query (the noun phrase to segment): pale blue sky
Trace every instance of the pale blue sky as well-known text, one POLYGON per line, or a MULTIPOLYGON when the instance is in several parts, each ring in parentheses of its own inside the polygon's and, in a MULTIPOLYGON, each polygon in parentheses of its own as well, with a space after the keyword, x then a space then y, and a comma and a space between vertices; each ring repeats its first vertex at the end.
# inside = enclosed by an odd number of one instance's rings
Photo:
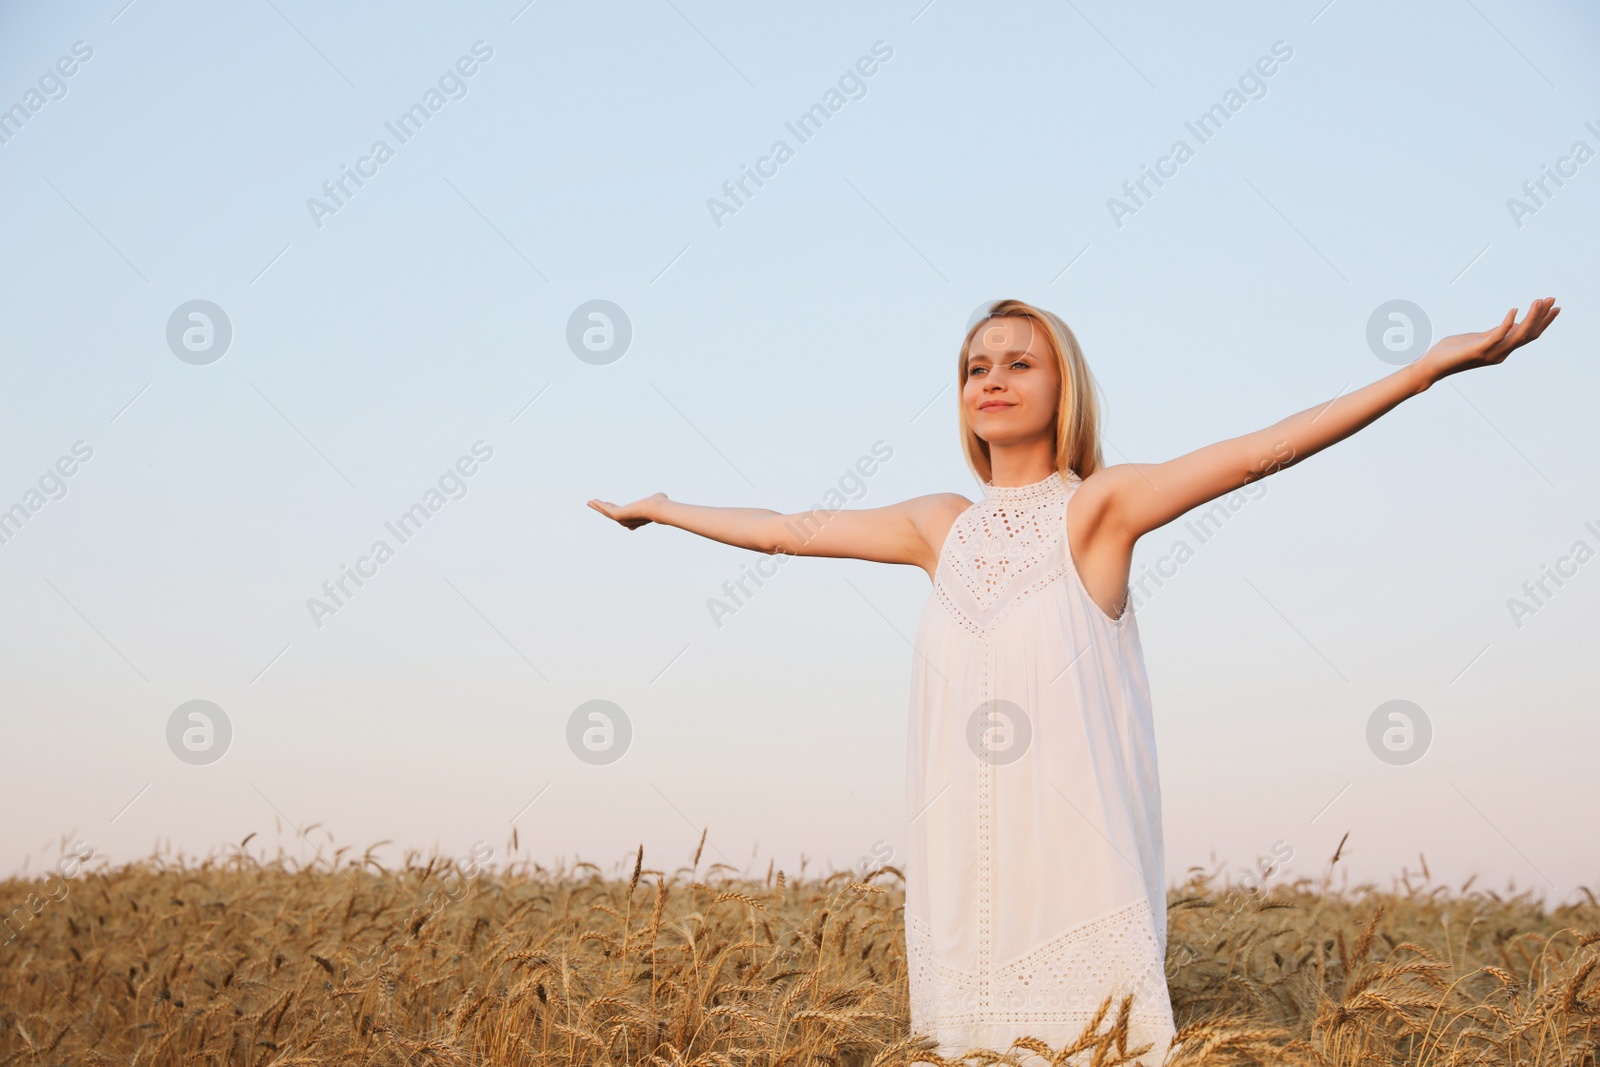
MULTIPOLYGON (((692 503, 804 510, 879 440, 892 450, 857 506, 977 486, 958 449, 952 375, 966 319, 981 300, 1014 295, 1056 310, 1074 327, 1104 392, 1107 458, 1152 462, 1255 429, 1391 372, 1365 339, 1373 310, 1399 298, 1424 308, 1435 336, 1485 328, 1544 294, 1565 308, 1546 337, 1502 366, 1452 378, 1345 442, 1276 477, 1137 610, 1158 723, 1170 879, 1194 864, 1241 869, 1286 842, 1290 874, 1319 875, 1343 833, 1350 875, 1383 883, 1423 853, 1435 876, 1531 886, 1557 899, 1597 880, 1595 665, 1600 563, 1588 562, 1519 628, 1506 602, 1580 540, 1600 549, 1600 481, 1592 436, 1600 161, 1561 165, 1578 140, 1600 150, 1596 15, 1578 4, 1471 2, 1189 5, 898 3, 769 7, 686 0, 425 6, 113 2, 9 8, 0 18, 0 108, 17 104, 0 156, 10 226, 0 250, 6 388, 0 391, 0 509, 20 504, 77 441, 93 453, 0 547, 0 670, 6 730, 0 865, 38 871, 73 837, 118 861, 161 848, 197 857, 242 839, 312 857, 291 824, 359 850, 380 839, 461 855, 482 838, 503 858, 514 818, 524 856, 618 864, 642 841, 657 867, 684 864, 709 825, 705 862, 815 869, 903 851, 909 638, 930 586, 920 569, 800 558, 718 628, 706 602, 759 556, 664 527, 625 532, 583 505, 662 492, 692 503), (320 628, 306 605, 479 442, 492 457, 320 628), (1366 747, 1368 716, 1392 698, 1422 706, 1434 736, 1419 762, 1389 766, 1366 747), (601 698, 627 711, 632 748, 608 766, 579 761, 564 740, 573 709, 601 698), (165 740, 173 709, 197 698, 223 707, 234 735, 221 761, 189 766, 165 740), (568 317, 596 298, 624 308, 634 337, 622 359, 596 366, 567 348, 568 317), (215 363, 189 364, 167 345, 168 318, 191 299, 222 307, 233 339, 215 363), (786 129, 878 45, 885 58, 805 144, 786 129), (1120 226, 1107 204, 1182 138, 1194 154, 1120 226), (784 139, 794 154, 729 218, 706 203, 784 139), (306 206, 382 138, 393 152, 327 217, 306 206), (1254 92, 1203 145, 1186 127, 1241 83, 1254 92), (1520 221, 1506 202, 1557 165, 1572 175, 1520 221), (403 144, 386 127, 437 87, 436 112, 403 144)), ((1182 520, 1140 542, 1134 571, 1154 566, 1186 532, 1182 520)))

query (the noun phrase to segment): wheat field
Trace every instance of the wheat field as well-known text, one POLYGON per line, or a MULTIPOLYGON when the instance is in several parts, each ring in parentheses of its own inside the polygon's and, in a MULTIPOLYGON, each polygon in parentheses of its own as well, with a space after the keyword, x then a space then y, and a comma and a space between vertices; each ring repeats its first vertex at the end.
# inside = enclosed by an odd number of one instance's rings
MULTIPOLYGON (((57 886, 14 878, 0 884, 8 940, 0 949, 0 1063, 180 1065, 619 1065, 781 1067, 1017 1062, 1025 1048, 1059 1064, 1112 1065, 1130 1061, 1122 1005, 1111 1002, 1075 1046, 974 1050, 956 1062, 931 1055, 932 1042, 909 1033, 900 872, 892 867, 796 880, 774 870, 758 881, 721 864, 654 870, 640 851, 610 877, 592 863, 549 869, 527 862, 496 870, 411 853, 396 870, 341 849, 311 864, 253 858, 243 848, 199 862, 150 860, 81 872, 57 886)), ((1409 873, 1392 888, 1329 888, 1338 853, 1323 877, 1249 890, 1197 869, 1169 892, 1169 982, 1180 1035, 1170 1065, 1595 1065, 1600 1044, 1600 908, 1593 897, 1548 911, 1529 895, 1439 886, 1409 873)))

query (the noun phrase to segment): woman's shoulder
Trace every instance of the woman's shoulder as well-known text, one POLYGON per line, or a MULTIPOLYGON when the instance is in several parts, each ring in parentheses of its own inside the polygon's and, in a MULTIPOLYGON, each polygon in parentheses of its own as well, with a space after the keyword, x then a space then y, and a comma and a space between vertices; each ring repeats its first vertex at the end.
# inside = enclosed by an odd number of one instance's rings
POLYGON ((959 493, 945 492, 924 495, 903 501, 898 506, 911 514, 914 519, 932 521, 951 520, 972 505, 972 501, 959 493))

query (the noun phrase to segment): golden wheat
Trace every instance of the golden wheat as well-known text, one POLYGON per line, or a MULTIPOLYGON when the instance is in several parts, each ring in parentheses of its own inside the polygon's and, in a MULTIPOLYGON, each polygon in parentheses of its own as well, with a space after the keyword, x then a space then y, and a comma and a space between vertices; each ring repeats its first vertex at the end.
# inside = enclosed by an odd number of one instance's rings
MULTIPOLYGON (((1114 1067, 1141 1051, 1127 1046, 1127 1003, 1106 1003, 1077 1043, 1062 1050, 1024 1039, 1010 1050, 972 1050, 960 1062, 933 1055, 931 1040, 909 1033, 901 873, 893 868, 793 881, 772 870, 758 882, 722 864, 667 873, 645 867, 641 848, 628 878, 608 879, 593 863, 552 870, 528 863, 467 878, 451 859, 408 855, 396 871, 339 850, 329 863, 262 862, 243 853, 193 864, 151 860, 79 874, 59 901, 42 897, 41 884, 13 878, 0 884, 13 938, 0 949, 0 1064, 272 1065, 650 1065, 654 1067, 896 1067, 903 1064, 1016 1063, 1025 1049, 1058 1063, 1114 1067)), ((1436 887, 1332 891, 1307 879, 1255 893, 1196 871, 1169 895, 1169 984, 1180 1032, 1172 1067, 1243 1064, 1573 1067, 1595 1063, 1600 1042, 1600 908, 1594 899, 1548 911, 1529 896, 1436 887)))

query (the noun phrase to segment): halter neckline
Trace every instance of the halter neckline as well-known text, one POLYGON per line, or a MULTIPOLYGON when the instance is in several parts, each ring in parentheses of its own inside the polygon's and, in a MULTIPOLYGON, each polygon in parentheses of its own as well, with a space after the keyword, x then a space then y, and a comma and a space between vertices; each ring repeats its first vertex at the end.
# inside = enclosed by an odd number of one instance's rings
POLYGON ((985 496, 991 500, 1013 503, 1032 503, 1041 502, 1064 494, 1067 484, 1060 471, 1052 471, 1050 475, 1038 481, 1020 486, 997 486, 990 483, 982 483, 985 496))

